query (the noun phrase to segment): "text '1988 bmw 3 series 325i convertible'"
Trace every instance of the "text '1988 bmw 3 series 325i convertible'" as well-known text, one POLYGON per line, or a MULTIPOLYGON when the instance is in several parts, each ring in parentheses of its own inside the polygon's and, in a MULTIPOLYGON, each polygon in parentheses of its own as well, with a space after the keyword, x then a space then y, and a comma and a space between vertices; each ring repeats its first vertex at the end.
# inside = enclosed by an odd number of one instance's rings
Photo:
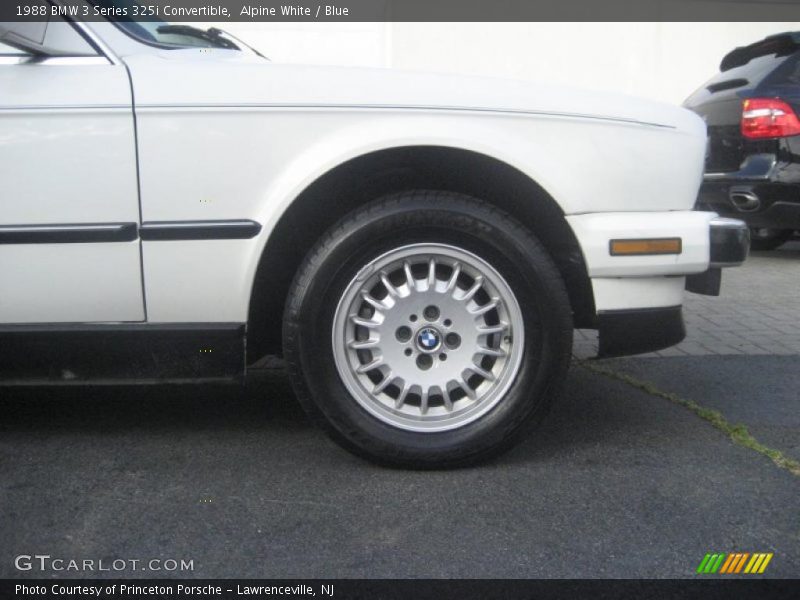
POLYGON ((344 448, 384 464, 420 467, 460 466, 495 455, 513 444, 545 415, 567 376, 574 327, 598 329, 600 357, 642 353, 676 344, 685 336, 681 307, 685 290, 718 295, 721 268, 740 264, 747 254, 748 233, 744 223, 693 209, 703 173, 706 131, 703 121, 688 110, 652 101, 509 81, 401 72, 273 64, 221 31, 134 20, 75 22, 51 16, 40 21, 0 24, 0 168, 3 187, 0 232, 0 376, 5 385, 243 381, 247 364, 270 353, 285 356, 297 396, 310 415, 344 448))

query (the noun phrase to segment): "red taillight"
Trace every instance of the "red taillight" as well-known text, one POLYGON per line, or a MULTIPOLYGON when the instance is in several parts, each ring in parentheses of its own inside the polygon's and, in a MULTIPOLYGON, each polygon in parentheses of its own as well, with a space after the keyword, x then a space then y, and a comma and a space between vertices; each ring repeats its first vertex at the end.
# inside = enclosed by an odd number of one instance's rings
POLYGON ((800 135, 800 121, 790 105, 779 99, 756 98, 744 100, 741 124, 742 133, 746 138, 755 139, 773 138, 800 135))

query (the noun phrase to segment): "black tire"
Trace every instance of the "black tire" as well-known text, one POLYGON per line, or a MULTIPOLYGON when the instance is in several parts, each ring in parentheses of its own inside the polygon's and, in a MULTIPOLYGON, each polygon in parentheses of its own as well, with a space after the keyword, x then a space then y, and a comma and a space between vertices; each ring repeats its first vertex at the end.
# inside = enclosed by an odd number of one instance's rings
POLYGON ((750 228, 751 238, 751 249, 757 251, 768 251, 775 250, 793 237, 794 231, 792 230, 765 228, 750 228))
POLYGON ((479 200, 453 192, 411 191, 384 197, 346 216, 323 236, 301 264, 290 290, 284 317, 283 346, 297 398, 312 418, 323 427, 333 440, 351 452, 384 465, 418 468, 440 468, 461 466, 488 459, 511 447, 522 435, 543 418, 560 391, 570 362, 573 326, 569 300, 562 278, 547 251, 530 231, 507 214, 479 200), (510 286, 524 314, 525 345, 521 365, 514 380, 499 403, 480 418, 454 430, 422 433, 389 426, 363 409, 349 393, 336 368, 331 339, 333 319, 339 301, 348 283, 369 261, 396 247, 414 242, 445 243, 467 250, 493 265, 510 286))

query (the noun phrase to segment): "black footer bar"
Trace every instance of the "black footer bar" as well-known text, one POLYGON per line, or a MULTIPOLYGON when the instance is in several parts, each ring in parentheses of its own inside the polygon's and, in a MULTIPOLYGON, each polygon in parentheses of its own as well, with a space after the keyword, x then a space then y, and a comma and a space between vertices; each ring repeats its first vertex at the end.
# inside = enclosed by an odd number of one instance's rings
POLYGON ((31 598, 57 600, 87 599, 168 600, 216 600, 285 598, 322 598, 380 600, 406 599, 423 600, 427 599, 492 600, 579 598, 605 599, 634 598, 643 600, 653 598, 708 599, 725 598, 771 600, 800 598, 800 580, 728 579, 699 579, 679 580, 393 580, 389 579, 367 580, 286 580, 245 580, 223 579, 214 580, 122 579, 0 580, 0 597, 7 599, 31 598))

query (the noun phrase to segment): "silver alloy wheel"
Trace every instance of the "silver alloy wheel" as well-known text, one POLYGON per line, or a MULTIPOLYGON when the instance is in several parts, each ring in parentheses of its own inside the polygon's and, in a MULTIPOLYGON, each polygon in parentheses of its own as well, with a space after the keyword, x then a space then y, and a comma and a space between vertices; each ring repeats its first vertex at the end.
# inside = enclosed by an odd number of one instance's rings
POLYGON ((525 341, 522 313, 512 290, 497 270, 476 255, 453 246, 441 244, 414 244, 397 248, 377 258, 361 269, 347 286, 337 307, 333 322, 332 341, 336 367, 346 388, 361 406, 383 422, 401 429, 422 432, 434 432, 456 429, 480 418, 500 402, 515 379, 521 364, 525 341))

